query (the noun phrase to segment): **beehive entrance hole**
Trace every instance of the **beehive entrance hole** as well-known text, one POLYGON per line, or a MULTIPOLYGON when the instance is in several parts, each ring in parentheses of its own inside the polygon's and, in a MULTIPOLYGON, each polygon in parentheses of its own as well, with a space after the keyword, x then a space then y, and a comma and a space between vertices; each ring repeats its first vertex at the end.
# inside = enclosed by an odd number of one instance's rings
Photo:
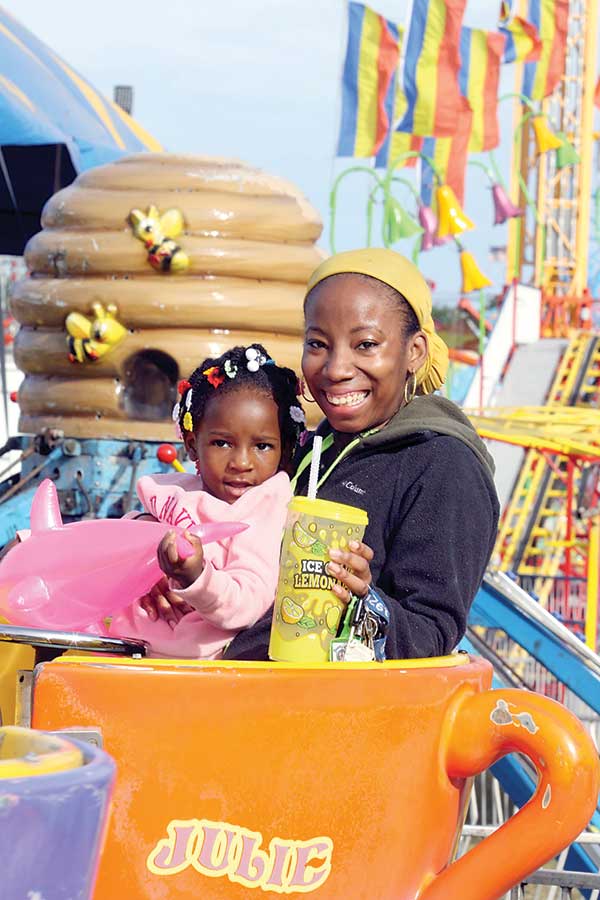
POLYGON ((177 397, 177 384, 179 376, 179 368, 176 362, 170 355, 159 350, 143 350, 128 359, 125 366, 124 391, 124 408, 129 418, 150 421, 159 421, 169 418, 177 397))

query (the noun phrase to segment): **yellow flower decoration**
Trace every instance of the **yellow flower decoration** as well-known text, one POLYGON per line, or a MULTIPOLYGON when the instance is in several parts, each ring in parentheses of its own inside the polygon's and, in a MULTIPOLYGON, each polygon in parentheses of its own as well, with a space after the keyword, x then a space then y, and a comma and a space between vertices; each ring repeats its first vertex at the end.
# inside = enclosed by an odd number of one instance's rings
POLYGON ((185 431, 192 432, 193 430, 193 420, 190 412, 189 411, 185 413, 183 420, 183 427, 185 431))

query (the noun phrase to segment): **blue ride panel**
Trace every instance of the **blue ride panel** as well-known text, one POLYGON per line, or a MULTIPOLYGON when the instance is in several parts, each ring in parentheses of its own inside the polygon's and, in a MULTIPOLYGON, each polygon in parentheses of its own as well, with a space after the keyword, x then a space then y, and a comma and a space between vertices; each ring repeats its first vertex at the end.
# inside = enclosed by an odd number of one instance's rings
POLYGON ((141 508, 135 490, 137 480, 144 475, 173 471, 171 466, 160 462, 155 455, 161 442, 63 438, 59 436, 54 440, 50 438, 20 438, 22 452, 33 446, 36 450, 24 459, 19 483, 22 487, 10 494, 16 486, 10 478, 0 484, 0 547, 12 540, 17 530, 28 528, 30 507, 35 490, 45 478, 50 478, 56 484, 62 516, 65 523, 83 518, 119 518, 129 510, 141 508))
POLYGON ((511 590, 520 592, 529 603, 529 610, 524 606, 517 606, 511 598, 510 592, 503 588, 501 583, 486 577, 474 601, 470 618, 470 624, 475 622, 489 628, 497 628, 502 630, 533 657, 541 663, 559 680, 596 712, 600 715, 600 661, 596 656, 596 664, 592 660, 595 654, 584 653, 585 648, 581 644, 581 654, 577 653, 565 639, 575 640, 566 629, 555 622, 555 633, 543 625, 534 614, 540 606, 516 585, 511 585, 511 590), (590 657, 588 662, 584 661, 586 656, 590 657))

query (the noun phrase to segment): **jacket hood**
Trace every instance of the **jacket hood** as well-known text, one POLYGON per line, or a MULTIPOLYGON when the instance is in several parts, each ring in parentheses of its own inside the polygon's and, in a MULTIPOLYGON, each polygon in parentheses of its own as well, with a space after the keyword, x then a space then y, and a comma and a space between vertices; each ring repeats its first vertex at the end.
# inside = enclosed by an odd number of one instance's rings
MULTIPOLYGON (((400 408, 384 428, 371 434, 366 434, 353 451, 354 454, 365 450, 385 447, 404 446, 426 440, 436 434, 452 436, 460 440, 472 450, 493 480, 495 465, 491 455, 468 418, 454 403, 439 395, 416 396, 409 404, 400 408)), ((319 433, 330 430, 329 422, 325 421, 318 428, 319 433)))

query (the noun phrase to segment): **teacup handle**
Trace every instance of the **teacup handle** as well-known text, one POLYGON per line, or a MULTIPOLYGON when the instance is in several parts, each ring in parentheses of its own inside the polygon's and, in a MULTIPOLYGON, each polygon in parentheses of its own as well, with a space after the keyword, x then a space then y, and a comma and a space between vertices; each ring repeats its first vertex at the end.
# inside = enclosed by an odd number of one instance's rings
POLYGON ((597 753, 590 737, 576 717, 557 702, 531 692, 507 689, 470 694, 454 708, 447 723, 446 768, 448 777, 462 779, 478 774, 508 753, 519 752, 529 757, 539 773, 539 782, 531 799, 505 824, 434 878, 420 896, 420 900, 447 900, 455 897, 464 900, 496 900, 563 849, 587 826, 596 806, 599 782, 599 766, 597 753))

